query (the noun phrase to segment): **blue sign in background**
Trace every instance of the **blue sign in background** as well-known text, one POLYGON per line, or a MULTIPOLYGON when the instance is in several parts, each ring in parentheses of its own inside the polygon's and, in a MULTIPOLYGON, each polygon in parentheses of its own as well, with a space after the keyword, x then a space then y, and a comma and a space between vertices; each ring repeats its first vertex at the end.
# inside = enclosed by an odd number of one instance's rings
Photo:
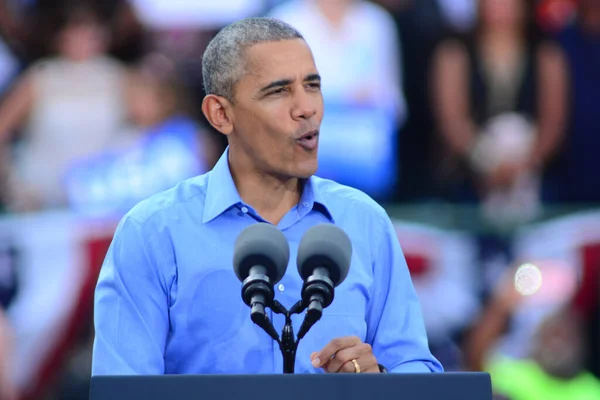
POLYGON ((321 177, 334 180, 342 184, 357 188, 378 199, 385 200, 392 194, 396 183, 398 172, 397 164, 398 160, 396 144, 397 140, 397 126, 393 114, 387 110, 379 108, 349 104, 326 104, 319 142, 319 167, 316 175, 321 177))

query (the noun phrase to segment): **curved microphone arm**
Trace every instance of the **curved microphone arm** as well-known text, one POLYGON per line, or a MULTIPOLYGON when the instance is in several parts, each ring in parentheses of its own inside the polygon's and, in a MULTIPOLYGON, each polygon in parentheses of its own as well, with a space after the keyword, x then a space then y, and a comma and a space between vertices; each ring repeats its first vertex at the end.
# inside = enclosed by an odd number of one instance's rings
POLYGON ((313 273, 304 283, 302 290, 302 299, 296 303, 288 310, 279 301, 274 299, 274 293, 271 282, 262 267, 253 267, 253 273, 244 280, 242 287, 242 296, 246 304, 251 307, 251 318, 253 322, 264 330, 271 338, 277 342, 282 353, 284 366, 284 373, 294 373, 296 353, 299 342, 316 322, 320 320, 324 308, 330 305, 334 296, 334 284, 329 278, 327 270, 323 268, 316 268, 313 273), (276 314, 281 314, 285 316, 285 323, 280 338, 266 312, 266 308, 270 308, 276 314), (300 314, 306 312, 303 322, 295 338, 291 316, 295 314, 300 314))
POLYGON ((260 327, 272 338, 277 342, 282 353, 283 359, 283 373, 294 373, 296 353, 300 341, 314 324, 319 320, 322 314, 322 310, 321 303, 317 301, 312 301, 301 300, 296 303, 288 310, 277 300, 273 300, 268 304, 274 314, 281 314, 285 316, 285 324, 280 338, 266 313, 254 312, 251 314, 251 318, 254 323, 260 327), (296 338, 294 338, 294 334, 291 317, 294 314, 300 314, 304 312, 308 308, 303 322, 296 338), (313 303, 317 303, 316 307, 309 307, 313 303))
POLYGON ((302 299, 296 303, 288 310, 279 301, 274 299, 274 290, 264 267, 257 266, 252 268, 252 273, 243 281, 242 290, 242 297, 244 301, 251 309, 251 320, 265 331, 271 338, 277 342, 282 353, 283 359, 283 373, 294 373, 296 353, 299 342, 316 322, 321 318, 323 309, 332 303, 334 295, 334 286, 325 268, 316 268, 314 272, 304 283, 302 290, 302 299), (281 314, 285 316, 285 324, 280 338, 266 312, 269 307, 276 314, 281 314), (303 322, 295 339, 291 316, 295 314, 300 314, 306 311, 303 322))
POLYGON ((279 346, 282 353, 284 366, 284 373, 294 373, 296 353, 300 338, 294 340, 294 335, 291 317, 292 314, 299 314, 304 310, 302 301, 297 302, 289 311, 279 301, 274 300, 271 307, 274 313, 279 314, 283 314, 285 317, 285 324, 283 328, 281 340, 279 346))
POLYGON ((251 315, 251 319, 254 323, 260 327, 272 338, 281 346, 281 342, 279 336, 274 327, 272 323, 266 315, 267 314, 253 313, 251 315))

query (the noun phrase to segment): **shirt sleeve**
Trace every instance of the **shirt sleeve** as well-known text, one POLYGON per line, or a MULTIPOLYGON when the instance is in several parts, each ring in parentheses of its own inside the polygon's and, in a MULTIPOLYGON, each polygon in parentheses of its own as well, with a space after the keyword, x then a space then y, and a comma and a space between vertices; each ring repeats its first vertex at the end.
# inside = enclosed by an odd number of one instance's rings
POLYGON ((367 341, 373 346, 373 351, 379 362, 387 368, 389 372, 398 373, 442 372, 443 368, 441 364, 430 352, 420 304, 416 294, 400 244, 391 221, 386 214, 384 225, 381 231, 379 244, 376 248, 373 266, 374 284, 368 309, 367 322, 368 326, 367 341))
POLYGON ((118 226, 101 270, 95 292, 94 313, 95 335, 92 366, 92 375, 111 375, 164 374, 164 350, 169 329, 168 306, 168 292, 166 282, 158 267, 157 255, 160 249, 153 239, 152 232, 144 232, 140 223, 130 217, 125 217, 118 226))

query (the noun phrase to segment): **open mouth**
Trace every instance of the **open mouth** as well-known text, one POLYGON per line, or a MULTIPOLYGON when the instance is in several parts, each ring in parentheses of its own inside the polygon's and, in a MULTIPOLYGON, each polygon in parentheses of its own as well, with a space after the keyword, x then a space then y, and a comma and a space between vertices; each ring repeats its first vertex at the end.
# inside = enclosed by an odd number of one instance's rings
POLYGON ((306 150, 310 151, 315 150, 318 144, 318 140, 317 139, 319 134, 318 130, 315 130, 308 132, 299 138, 297 139, 297 143, 303 148, 306 150))

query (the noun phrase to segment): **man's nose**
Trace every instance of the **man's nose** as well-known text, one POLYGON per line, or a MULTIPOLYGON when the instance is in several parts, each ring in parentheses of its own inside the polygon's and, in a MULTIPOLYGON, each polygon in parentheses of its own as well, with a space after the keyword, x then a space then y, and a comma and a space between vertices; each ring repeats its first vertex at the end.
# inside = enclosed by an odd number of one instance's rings
POLYGON ((296 92, 294 107, 292 111, 292 117, 295 119, 309 119, 315 115, 318 110, 318 106, 319 102, 316 94, 312 93, 308 93, 304 90, 296 92))

